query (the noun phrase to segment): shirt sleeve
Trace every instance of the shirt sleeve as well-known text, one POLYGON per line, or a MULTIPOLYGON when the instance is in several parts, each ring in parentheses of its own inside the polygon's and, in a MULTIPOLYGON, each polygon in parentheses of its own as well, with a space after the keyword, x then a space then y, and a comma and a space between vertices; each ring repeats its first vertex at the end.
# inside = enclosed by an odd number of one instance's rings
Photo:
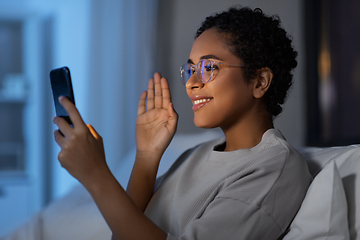
POLYGON ((179 238, 175 238, 174 236, 168 235, 167 240, 196 240, 207 240, 230 239, 246 240, 253 239, 277 239, 282 233, 281 229, 272 218, 272 217, 258 206, 243 202, 237 199, 226 198, 217 198, 209 205, 207 209, 201 217, 189 223, 184 232, 179 238))

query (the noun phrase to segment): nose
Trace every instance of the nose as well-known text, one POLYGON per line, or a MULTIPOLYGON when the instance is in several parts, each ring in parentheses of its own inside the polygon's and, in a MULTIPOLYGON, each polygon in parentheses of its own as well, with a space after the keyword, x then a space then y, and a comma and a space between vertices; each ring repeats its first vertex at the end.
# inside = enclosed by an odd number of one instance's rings
POLYGON ((188 80, 186 83, 186 88, 189 89, 198 88, 202 88, 204 85, 204 83, 199 80, 198 76, 195 74, 193 74, 188 80))

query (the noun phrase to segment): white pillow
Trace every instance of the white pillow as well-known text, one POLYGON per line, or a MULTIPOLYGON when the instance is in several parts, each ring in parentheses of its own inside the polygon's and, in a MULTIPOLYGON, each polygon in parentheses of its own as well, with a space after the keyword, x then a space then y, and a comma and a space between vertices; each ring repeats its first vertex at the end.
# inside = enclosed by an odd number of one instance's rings
POLYGON ((360 144, 356 145, 353 145, 337 147, 329 147, 325 148, 309 147, 299 149, 305 158, 309 166, 310 172, 315 176, 324 166, 328 161, 335 161, 342 179, 343 184, 347 201, 348 211, 348 219, 350 234, 350 239, 353 240, 359 239, 360 235, 360 208, 358 205, 360 202, 360 153, 360 144))
POLYGON ((291 225, 288 234, 282 239, 287 240, 298 240, 296 239, 307 240, 323 239, 330 240, 345 240, 349 239, 349 235, 347 215, 347 204, 344 190, 341 178, 337 167, 334 161, 330 161, 320 172, 314 179, 310 186, 300 209, 291 225))

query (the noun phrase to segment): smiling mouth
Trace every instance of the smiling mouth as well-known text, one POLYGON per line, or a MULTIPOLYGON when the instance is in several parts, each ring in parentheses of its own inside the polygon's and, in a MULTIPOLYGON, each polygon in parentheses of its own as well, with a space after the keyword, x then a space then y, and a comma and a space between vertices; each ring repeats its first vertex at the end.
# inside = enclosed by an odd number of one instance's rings
POLYGON ((202 103, 208 102, 212 99, 208 98, 210 99, 201 99, 193 101, 193 104, 196 105, 202 103))
POLYGON ((195 111, 207 105, 212 99, 213 98, 205 98, 203 99, 198 99, 193 101, 193 105, 192 109, 195 111))

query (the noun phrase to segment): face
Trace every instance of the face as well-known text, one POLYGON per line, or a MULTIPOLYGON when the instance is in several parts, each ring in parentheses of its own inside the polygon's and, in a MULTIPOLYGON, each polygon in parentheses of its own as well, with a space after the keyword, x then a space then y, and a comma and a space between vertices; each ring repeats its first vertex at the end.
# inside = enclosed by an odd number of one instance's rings
MULTIPOLYGON (((246 83, 242 68, 230 67, 225 67, 220 65, 215 78, 205 84, 198 80, 196 73, 191 77, 186 84, 186 91, 193 103, 194 119, 195 126, 206 128, 212 128, 219 127, 223 129, 228 129, 237 124, 242 124, 254 110, 256 99, 253 95, 253 87, 251 83, 246 83)), ((205 31, 194 41, 190 55, 189 62, 196 65, 202 59, 210 59, 220 61, 229 64, 239 65, 243 64, 242 60, 235 56, 228 48, 222 38, 221 34, 217 33, 213 28, 205 31)))

